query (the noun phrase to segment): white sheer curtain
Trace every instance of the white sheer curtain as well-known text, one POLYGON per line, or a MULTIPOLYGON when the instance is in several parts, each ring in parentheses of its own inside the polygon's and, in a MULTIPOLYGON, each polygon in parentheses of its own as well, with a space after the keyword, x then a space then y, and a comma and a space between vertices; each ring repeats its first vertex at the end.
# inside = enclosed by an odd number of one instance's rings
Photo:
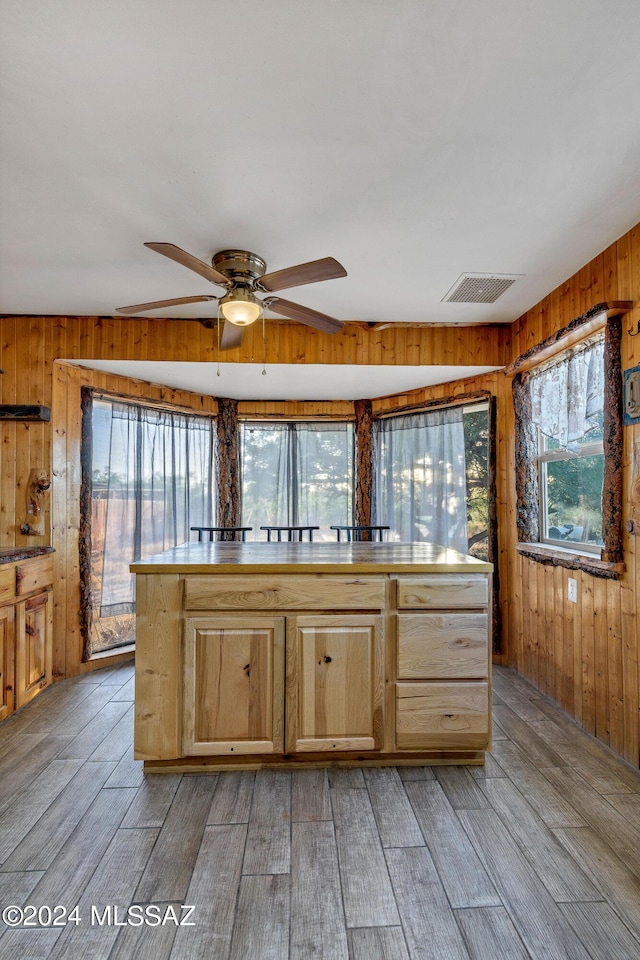
POLYGON ((100 405, 100 416, 94 419, 94 464, 99 449, 108 450, 107 481, 100 616, 111 616, 135 611, 134 578, 128 568, 131 562, 189 540, 190 525, 212 525, 213 502, 213 422, 210 418, 103 400, 93 402, 100 405), (101 423, 101 437, 95 437, 96 421, 101 423))
POLYGON ((248 536, 258 540, 264 539, 260 525, 317 525, 321 527, 314 539, 335 539, 335 534, 329 528, 331 524, 351 523, 353 483, 353 426, 349 423, 291 422, 287 423, 247 422, 241 425, 242 523, 255 529, 248 536))
POLYGON ((466 521, 466 486, 463 412, 461 406, 442 410, 415 413, 379 420, 376 426, 376 468, 375 523, 390 526, 389 539, 403 542, 426 541, 468 552, 466 521))
POLYGON ((598 416, 603 410, 604 386, 604 338, 600 337, 568 352, 559 360, 533 373, 530 378, 531 411, 532 421, 544 435, 557 441, 560 447, 569 451, 577 449, 578 443, 587 432, 599 424, 598 416))

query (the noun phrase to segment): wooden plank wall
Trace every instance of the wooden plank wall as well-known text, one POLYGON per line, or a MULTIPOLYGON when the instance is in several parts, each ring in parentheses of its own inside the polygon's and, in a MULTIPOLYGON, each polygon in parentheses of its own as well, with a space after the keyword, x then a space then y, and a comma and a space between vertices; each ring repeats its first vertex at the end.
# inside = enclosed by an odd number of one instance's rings
MULTIPOLYGON (((540 565, 517 554, 515 550, 515 529, 507 537, 507 569, 512 600, 508 617, 509 654, 512 664, 542 691, 555 699, 588 730, 635 766, 639 766, 639 668, 638 589, 640 585, 640 546, 636 535, 624 533, 624 560, 627 570, 619 581, 599 579, 584 573, 540 565), (578 581, 578 604, 567 601, 569 575, 578 581)), ((625 300, 634 301, 634 310, 622 318, 622 370, 640 364, 640 337, 632 337, 640 322, 640 225, 636 226, 525 314, 513 326, 513 354, 515 358, 600 301, 625 300)), ((623 466, 624 520, 635 518, 640 529, 640 503, 633 504, 632 488, 640 473, 640 424, 624 427, 624 461, 623 466)), ((512 408, 507 404, 506 444, 512 446, 512 408)), ((505 389, 510 390, 510 382, 504 377, 505 389)))

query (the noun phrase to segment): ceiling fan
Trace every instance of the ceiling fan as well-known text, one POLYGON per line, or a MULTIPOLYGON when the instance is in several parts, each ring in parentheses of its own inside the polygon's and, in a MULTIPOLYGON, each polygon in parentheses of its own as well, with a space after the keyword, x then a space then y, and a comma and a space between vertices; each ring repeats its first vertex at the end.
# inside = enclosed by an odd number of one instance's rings
POLYGON ((262 310, 268 308, 283 316, 328 333, 335 333, 343 328, 344 323, 318 311, 276 296, 268 296, 261 300, 255 293, 270 293, 305 284, 346 276, 347 272, 336 259, 329 257, 266 273, 266 262, 259 256, 248 251, 232 249, 222 250, 213 256, 211 266, 173 244, 149 242, 144 246, 192 270, 212 283, 227 288, 222 296, 208 295, 192 296, 144 303, 116 308, 117 313, 127 314, 138 313, 177 305, 217 300, 225 321, 220 342, 220 349, 230 349, 240 346, 244 328, 258 319, 262 310))

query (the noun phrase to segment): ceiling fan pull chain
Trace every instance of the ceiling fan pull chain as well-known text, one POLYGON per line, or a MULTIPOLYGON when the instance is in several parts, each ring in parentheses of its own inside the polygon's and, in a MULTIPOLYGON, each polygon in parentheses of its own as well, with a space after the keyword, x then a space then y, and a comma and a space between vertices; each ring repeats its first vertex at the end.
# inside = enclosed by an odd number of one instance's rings
POLYGON ((267 375, 266 368, 266 342, 265 319, 265 308, 263 303, 262 305, 261 313, 262 315, 262 327, 263 349, 263 366, 262 375, 265 376, 267 375))
POLYGON ((218 301, 218 311, 217 334, 217 377, 221 377, 220 368, 220 338, 221 316, 221 311, 220 304, 218 301))

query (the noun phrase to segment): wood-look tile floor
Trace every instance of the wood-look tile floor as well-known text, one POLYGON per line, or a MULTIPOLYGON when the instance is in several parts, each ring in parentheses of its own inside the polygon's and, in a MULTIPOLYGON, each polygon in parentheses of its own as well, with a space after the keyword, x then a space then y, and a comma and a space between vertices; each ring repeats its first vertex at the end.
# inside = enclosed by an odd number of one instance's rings
POLYGON ((130 665, 59 683, 0 726, 0 909, 15 906, 4 918, 42 924, 11 927, 0 918, 0 958, 54 958, 258 960, 404 960, 476 958, 629 960, 640 957, 640 775, 578 729, 561 711, 509 670, 495 670, 494 745, 485 767, 440 767, 238 772, 202 775, 149 775, 132 758, 133 669, 130 665))

